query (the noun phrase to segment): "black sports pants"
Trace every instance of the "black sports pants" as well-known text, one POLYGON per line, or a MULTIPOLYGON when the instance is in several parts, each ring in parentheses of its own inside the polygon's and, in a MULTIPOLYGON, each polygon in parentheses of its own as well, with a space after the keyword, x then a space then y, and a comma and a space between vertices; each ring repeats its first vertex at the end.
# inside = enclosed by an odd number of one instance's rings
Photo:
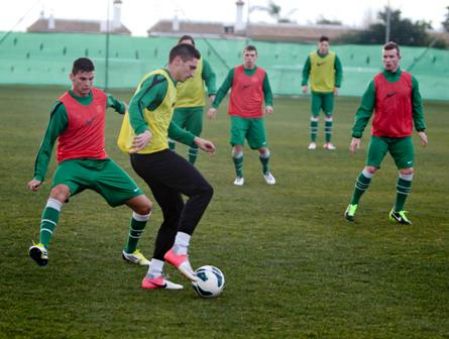
POLYGON ((161 208, 163 213, 163 221, 158 232, 153 257, 160 260, 164 260, 163 256, 173 245, 176 234, 179 231, 192 235, 195 229, 208 205, 213 195, 213 188, 205 179, 199 171, 186 160, 169 149, 150 154, 133 154, 130 156, 131 160, 131 164, 136 173, 147 183, 151 190, 155 199, 161 208), (183 203, 182 194, 188 197, 187 202, 183 203))

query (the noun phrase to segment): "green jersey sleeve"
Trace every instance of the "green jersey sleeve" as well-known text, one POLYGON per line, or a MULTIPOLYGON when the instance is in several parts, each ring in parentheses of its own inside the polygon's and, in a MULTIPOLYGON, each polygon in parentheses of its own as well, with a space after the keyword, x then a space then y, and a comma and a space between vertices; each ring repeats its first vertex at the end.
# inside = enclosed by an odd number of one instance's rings
POLYGON ((412 97, 413 117, 415 129, 419 132, 419 131, 423 131, 427 128, 426 127, 424 116, 423 104, 422 99, 419 88, 419 84, 416 78, 412 76, 412 97))
POLYGON ((361 138, 366 127, 373 113, 375 102, 375 88, 374 81, 371 81, 368 86, 361 99, 361 103, 356 113, 354 123, 352 129, 352 136, 355 138, 361 138))
POLYGON ((58 101, 53 108, 51 114, 50 119, 39 149, 35 160, 34 173, 34 179, 41 181, 45 179, 46 174, 53 150, 54 145, 58 137, 67 127, 68 122, 68 118, 66 110, 63 104, 58 101))
POLYGON ((268 106, 273 106, 273 97, 271 88, 269 80, 268 75, 266 72, 265 75, 263 83, 263 89, 265 101, 265 104, 268 106))
POLYGON ((301 86, 304 86, 308 84, 311 68, 311 63, 310 56, 308 56, 305 63, 303 67, 302 76, 302 81, 301 86))
POLYGON ((126 104, 123 102, 117 99, 113 96, 111 94, 107 93, 107 107, 113 108, 117 113, 121 114, 125 114, 126 108, 126 104))
POLYGON ((334 67, 335 73, 335 87, 340 88, 341 86, 342 81, 343 77, 343 70, 341 62, 338 56, 336 56, 335 59, 334 67))
POLYGON ((212 69, 210 65, 207 61, 203 59, 203 63, 202 78, 204 80, 207 90, 209 96, 217 94, 216 93, 216 75, 214 71, 212 69))
POLYGON ((130 123, 136 134, 140 134, 150 129, 144 118, 144 109, 146 108, 154 111, 163 101, 167 92, 168 86, 167 80, 162 75, 152 75, 142 83, 139 89, 134 95, 130 101, 128 110, 130 119, 130 123))
POLYGON ((228 73, 227 77, 225 79, 217 92, 214 102, 212 103, 212 107, 217 108, 218 108, 220 104, 232 86, 233 81, 234 69, 231 69, 228 73))

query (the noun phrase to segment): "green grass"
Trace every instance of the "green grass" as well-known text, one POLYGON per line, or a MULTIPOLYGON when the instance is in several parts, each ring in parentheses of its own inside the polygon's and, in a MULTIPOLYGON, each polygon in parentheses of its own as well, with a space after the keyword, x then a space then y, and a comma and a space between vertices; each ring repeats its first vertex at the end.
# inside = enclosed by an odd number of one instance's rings
MULTIPOLYGON (((413 189, 407 205, 413 226, 392 225, 386 218, 394 200, 397 173, 390 157, 385 159, 382 170, 377 173, 369 190, 362 200, 355 223, 347 223, 342 216, 352 192, 354 181, 364 163, 368 132, 364 137, 362 150, 354 156, 349 155, 350 128, 359 99, 353 98, 338 98, 336 106, 335 140, 337 151, 327 152, 320 148, 314 152, 307 151, 308 135, 309 103, 307 99, 276 99, 274 114, 266 119, 272 155, 272 170, 278 181, 272 188, 264 183, 256 153, 247 151, 245 155, 245 187, 235 187, 228 137, 229 122, 223 107, 216 121, 205 121, 204 136, 216 142, 218 149, 213 158, 202 153, 197 166, 215 188, 215 195, 192 240, 191 261, 194 266, 209 264, 217 265, 225 273, 227 285, 224 294, 215 300, 200 300, 177 271, 167 268, 173 281, 185 283, 186 288, 179 292, 159 291, 151 292, 140 290, 140 282, 147 269, 123 263, 120 254, 126 236, 130 211, 125 207, 112 209, 96 194, 86 191, 64 206, 59 225, 50 246, 50 262, 47 268, 37 267, 26 254, 32 239, 37 240, 40 214, 49 193, 49 182, 37 193, 28 192, 25 187, 33 172, 34 157, 47 124, 50 106, 63 89, 47 87, 0 87, 0 151, 1 207, 0 246, 2 250, 0 280, 0 338, 297 338, 449 338, 449 236, 448 199, 449 183, 446 171, 449 164, 447 134, 449 127, 448 102, 426 102, 429 144, 425 150, 420 147, 415 135, 417 168, 413 189)), ((121 117, 112 112, 108 115, 107 142, 109 154, 133 176, 151 197, 148 187, 132 172, 126 156, 118 151, 115 142, 121 117)), ((157 206, 141 244, 143 252, 151 256, 155 234, 161 221, 161 213, 157 206)), ((128 100, 131 91, 115 92, 122 99, 128 100)), ((177 147, 180 153, 186 154, 185 148, 177 147)), ((324 128, 320 123, 320 141, 324 128)), ((49 181, 55 164, 50 169, 49 181)))

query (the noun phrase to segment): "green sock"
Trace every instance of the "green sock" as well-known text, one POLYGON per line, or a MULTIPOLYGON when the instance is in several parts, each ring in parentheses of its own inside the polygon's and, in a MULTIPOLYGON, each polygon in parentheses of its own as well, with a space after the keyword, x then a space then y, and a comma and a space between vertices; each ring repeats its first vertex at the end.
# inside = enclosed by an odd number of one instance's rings
POLYGON ((318 121, 311 120, 310 123, 310 138, 312 142, 316 142, 318 130, 318 121))
POLYGON ((333 121, 331 120, 325 120, 325 142, 327 143, 331 142, 332 134, 333 121))
POLYGON ((362 171, 358 177, 355 184, 355 188, 352 196, 351 203, 352 205, 357 204, 358 204, 360 199, 363 194, 368 188, 371 181, 372 174, 364 173, 364 171, 362 171))
POLYGON ((193 165, 196 161, 198 153, 198 147, 189 147, 188 152, 188 158, 189 162, 193 165))
POLYGON ((260 155, 259 158, 262 165, 262 168, 263 174, 268 174, 266 173, 270 172, 269 166, 270 154, 269 152, 268 152, 263 155, 260 155))
POLYGON ((59 218, 60 211, 50 207, 46 207, 43 212, 40 227, 40 238, 39 242, 43 244, 47 249, 52 236, 55 228, 56 228, 59 218))
POLYGON ((140 215, 134 212, 133 213, 130 225, 127 242, 125 248, 125 253, 133 253, 137 248, 137 244, 143 233, 146 225, 149 218, 150 214, 146 215, 140 215))
POLYGON ((43 244, 47 249, 51 239, 58 222, 61 209, 63 204, 59 201, 53 198, 49 198, 45 207, 42 213, 41 221, 40 226, 40 231, 39 242, 43 244))
POLYGON ((243 153, 239 153, 239 154, 233 156, 232 158, 234 163, 235 171, 237 177, 243 177, 243 153))
POLYGON ((405 178, 400 176, 398 179, 396 187, 397 191, 395 205, 393 210, 398 212, 403 210, 407 197, 411 190, 412 180, 411 176, 409 176, 406 180, 405 178))
POLYGON ((173 151, 175 150, 176 144, 174 141, 170 140, 168 142, 169 149, 173 151))

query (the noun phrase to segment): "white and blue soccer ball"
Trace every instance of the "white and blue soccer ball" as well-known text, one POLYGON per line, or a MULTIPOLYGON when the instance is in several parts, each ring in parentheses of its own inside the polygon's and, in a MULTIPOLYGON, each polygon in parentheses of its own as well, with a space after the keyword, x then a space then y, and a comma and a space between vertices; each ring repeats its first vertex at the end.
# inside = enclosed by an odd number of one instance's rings
POLYGON ((205 298, 213 298, 218 296, 222 293, 225 283, 225 278, 221 270, 214 266, 210 265, 206 265, 198 268, 195 272, 198 281, 192 283, 194 289, 199 296, 205 298))

